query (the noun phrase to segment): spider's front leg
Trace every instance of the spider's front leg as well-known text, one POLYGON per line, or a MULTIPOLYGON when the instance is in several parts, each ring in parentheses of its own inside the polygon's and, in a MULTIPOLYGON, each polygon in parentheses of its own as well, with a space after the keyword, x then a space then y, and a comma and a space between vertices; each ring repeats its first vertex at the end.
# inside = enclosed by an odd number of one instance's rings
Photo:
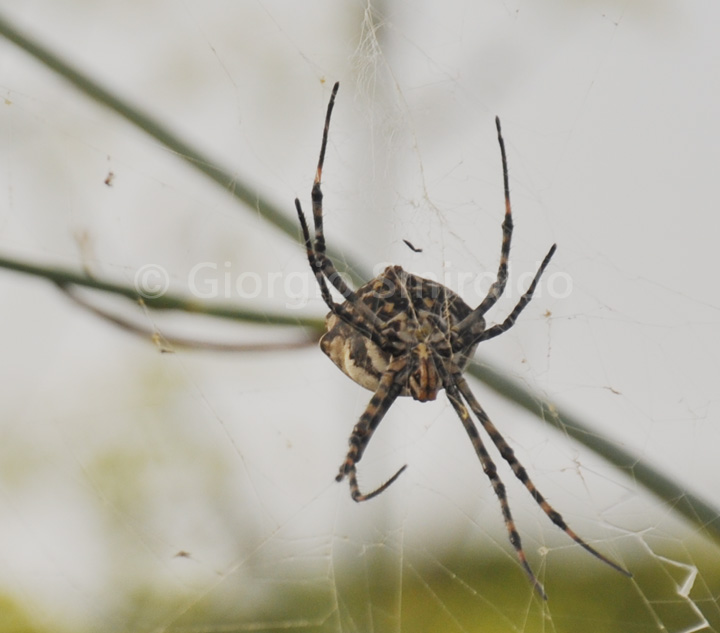
POLYGON ((323 131, 320 153, 311 194, 313 219, 315 234, 314 249, 317 265, 324 275, 330 282, 343 296, 347 300, 353 300, 354 292, 349 288, 336 269, 333 263, 326 254, 323 219, 323 195, 321 186, 324 163, 328 139, 330 123, 336 97, 339 87, 339 82, 336 82, 333 87, 326 114, 323 131))
POLYGON ((351 326, 361 334, 371 340, 377 345, 382 346, 386 345, 387 341, 382 331, 384 327, 376 315, 369 310, 366 304, 358 300, 357 295, 346 286, 347 293, 349 297, 346 303, 342 304, 337 303, 333 300, 322 269, 322 265, 313 246, 308 227, 300 201, 296 198, 295 205, 300 223, 309 263, 321 291, 321 295, 328 308, 343 321, 351 326), (350 304, 356 306, 358 310, 352 311, 346 306, 350 304))
POLYGON ((386 371, 381 378, 378 387, 365 411, 353 429, 349 442, 350 448, 335 480, 340 482, 346 475, 349 481, 351 496, 357 502, 366 501, 378 495, 388 488, 400 475, 405 470, 406 464, 401 468, 388 480, 378 488, 367 494, 361 493, 357 480, 356 467, 362 456, 374 432, 390 407, 397 397, 409 373, 408 361, 406 357, 402 357, 391 362, 386 371))
POLYGON ((326 253, 323 220, 323 196, 321 186, 322 174, 327 145, 330 121, 339 83, 335 83, 328 106, 323 131, 320 153, 311 194, 313 219, 315 235, 313 241, 299 199, 295 198, 295 205, 310 266, 320 288, 322 297, 329 309, 340 318, 378 345, 383 346, 388 343, 382 332, 385 326, 380 320, 345 282, 326 253), (337 304, 333 301, 326 279, 342 295, 346 302, 354 306, 356 311, 352 314, 344 304, 337 304))
POLYGON ((480 317, 486 313, 497 301, 504 292, 508 276, 508 263, 513 229, 512 210, 509 189, 509 176, 504 139, 503 139, 499 117, 495 118, 498 141, 500 146, 504 188, 505 214, 502 226, 503 235, 501 249, 501 255, 496 279, 483 300, 474 311, 480 317))
POLYGON ((525 308, 532 298, 542 275, 550 262, 556 250, 556 244, 553 244, 540 265, 530 285, 511 312, 502 323, 486 329, 481 314, 476 310, 469 315, 457 326, 453 339, 453 350, 459 350, 469 348, 481 342, 495 337, 503 333, 512 327, 521 313, 525 308))
POLYGON ((499 118, 496 117, 497 136, 501 152, 505 206, 505 217, 502 227, 503 235, 500 260, 496 280, 492 285, 484 299, 472 312, 459 323, 456 329, 457 333, 453 338, 453 350, 458 350, 470 347, 490 338, 496 336, 510 328, 532 297, 539 280, 555 251, 556 245, 552 246, 540 266, 530 286, 504 323, 485 330, 484 314, 494 305, 505 290, 508 276, 508 262, 513 229, 512 210, 509 188, 509 176, 505 146, 499 118))

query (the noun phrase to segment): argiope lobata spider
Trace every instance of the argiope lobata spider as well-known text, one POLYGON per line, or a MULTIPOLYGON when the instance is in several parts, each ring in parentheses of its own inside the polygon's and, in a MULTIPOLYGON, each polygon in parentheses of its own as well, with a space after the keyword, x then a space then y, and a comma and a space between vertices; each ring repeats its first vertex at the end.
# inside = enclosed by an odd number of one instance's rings
POLYGON ((473 395, 462 373, 480 342, 496 337, 511 328, 532 297, 541 276, 555 252, 556 244, 550 248, 527 290, 502 323, 487 328, 484 316, 504 292, 508 276, 508 260, 513 229, 505 148, 498 117, 496 123, 502 161, 505 202, 501 255, 496 280, 478 307, 472 309, 454 292, 442 285, 406 272, 399 266, 388 266, 383 273, 354 291, 344 282, 325 252, 321 181, 330 120, 339 84, 335 83, 327 110, 319 159, 312 191, 312 206, 315 234, 313 243, 299 199, 295 201, 309 262, 329 310, 325 332, 320 342, 321 349, 351 379, 374 393, 369 404, 352 431, 349 450, 336 479, 348 478, 352 498, 358 502, 373 498, 388 488, 407 467, 402 467, 387 481, 372 492, 363 494, 358 487, 356 468, 372 436, 385 414, 398 396, 410 396, 422 402, 435 400, 442 387, 460 419, 499 501, 510 541, 531 582, 543 599, 547 596, 527 561, 509 506, 504 485, 469 413, 466 402, 504 459, 551 521, 583 548, 611 567, 628 576, 629 572, 597 551, 576 535, 537 489, 507 443, 473 395), (344 304, 336 303, 332 298, 327 281, 345 298, 344 304))

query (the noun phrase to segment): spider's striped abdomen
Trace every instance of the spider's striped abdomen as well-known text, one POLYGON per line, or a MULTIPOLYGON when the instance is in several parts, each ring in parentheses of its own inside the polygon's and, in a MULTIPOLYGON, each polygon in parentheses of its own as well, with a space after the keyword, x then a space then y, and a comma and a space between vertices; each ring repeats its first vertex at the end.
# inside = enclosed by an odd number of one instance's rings
MULTIPOLYGON (((402 353, 409 354, 419 345, 423 344, 445 354, 449 354, 450 331, 473 310, 455 293, 441 284, 406 272, 399 266, 390 266, 381 274, 357 290, 357 296, 385 325, 384 331, 395 333, 403 342, 404 349, 402 353)), ((393 356, 398 356, 397 347, 384 349, 330 312, 326 320, 327 331, 320 340, 321 349, 352 380, 369 390, 375 391, 393 356)), ((452 354, 454 363, 461 369, 465 368, 476 346, 452 354)), ((414 395, 406 384, 399 394, 405 396, 414 395)), ((358 312, 351 302, 346 301, 343 306, 351 312, 358 312)), ((433 393, 421 399, 435 399, 433 393)))

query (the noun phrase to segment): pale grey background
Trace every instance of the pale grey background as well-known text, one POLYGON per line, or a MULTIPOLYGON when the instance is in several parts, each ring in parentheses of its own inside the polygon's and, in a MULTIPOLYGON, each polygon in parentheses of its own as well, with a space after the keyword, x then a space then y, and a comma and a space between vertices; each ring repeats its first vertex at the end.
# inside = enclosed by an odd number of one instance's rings
MULTIPOLYGON (((573 293, 560 299, 544 288, 513 331, 481 348, 482 354, 547 397, 567 405, 606 433, 717 504, 718 398, 717 171, 720 157, 718 3, 654 2, 390 2, 377 7, 383 27, 374 32, 363 2, 93 1, 24 0, 1 8, 36 37, 163 120, 293 215, 292 198, 308 199, 331 82, 341 81, 325 171, 327 237, 331 244, 372 266, 394 261, 417 273, 444 275, 455 289, 460 275, 496 270, 503 196, 493 116, 501 115, 508 147, 516 228, 512 257, 513 276, 532 270, 553 241, 560 246, 548 274, 569 274, 573 293), (412 254, 402 238, 424 250, 412 254)), ((411 466, 395 486, 374 503, 357 507, 333 480, 354 422, 371 395, 350 382, 317 350, 261 355, 223 355, 183 351, 169 356, 77 309, 45 282, 0 271, 1 400, 0 586, 37 607, 42 618, 87 624, 116 616, 137 586, 178 587, 193 602, 258 573, 268 583, 303 562, 318 567, 313 579, 335 594, 332 561, 367 544, 389 543, 401 559, 423 550, 429 556, 456 538, 511 557, 498 508, 461 427, 443 396, 431 406, 399 401, 369 448, 360 476, 369 488, 404 462, 411 466)), ((210 261, 233 279, 245 272, 296 279, 307 270, 302 251, 143 134, 93 103, 16 48, 0 41, 0 87, 5 98, 0 121, 0 252, 20 259, 92 270, 93 274, 132 283, 137 269, 155 263, 168 270, 174 290, 185 290, 192 267, 210 261)), ((693 532, 625 477, 585 450, 473 384, 476 393, 540 486, 575 527, 616 557, 653 557, 653 539, 694 544, 693 532)), ((507 482, 531 559, 569 546, 518 485, 507 482)), ((146 325, 234 340, 266 340, 275 332, 149 314, 146 325)), ((306 294, 301 284, 261 295, 252 305, 293 306, 306 294)), ((310 279, 304 280, 313 298, 302 314, 325 314, 310 279)), ((520 295, 514 285, 495 313, 500 319, 520 295)))

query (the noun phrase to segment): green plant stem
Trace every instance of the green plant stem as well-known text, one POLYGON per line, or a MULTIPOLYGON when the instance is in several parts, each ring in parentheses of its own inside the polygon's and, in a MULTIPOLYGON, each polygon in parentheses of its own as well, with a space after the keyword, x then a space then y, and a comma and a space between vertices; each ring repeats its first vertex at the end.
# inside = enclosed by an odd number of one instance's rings
MULTIPOLYGON (((86 95, 120 115, 155 139, 203 173, 278 229, 300 244, 299 227, 294 215, 288 216, 275 205, 262 197, 257 189, 244 182, 239 176, 219 167, 216 162, 188 143, 159 121, 77 69, 58 55, 12 25, 4 16, 0 15, 0 34, 31 55, 68 81, 86 95)), ((362 283, 363 277, 367 277, 361 266, 328 249, 330 257, 345 264, 345 270, 355 283, 362 283)))
POLYGON ((573 438, 625 472, 634 481, 640 484, 708 535, 720 544, 720 509, 715 507, 687 488, 679 484, 629 450, 621 447, 618 443, 603 436, 595 429, 589 427, 568 411, 540 398, 536 394, 491 366, 486 364, 473 363, 468 372, 498 393, 519 405, 562 433, 573 438))
POLYGON ((122 296, 135 301, 141 302, 148 307, 157 310, 178 310, 191 313, 258 324, 301 327, 321 332, 324 327, 324 320, 300 315, 291 315, 286 312, 279 313, 266 310, 257 310, 241 308, 234 304, 216 304, 206 303, 168 293, 155 297, 143 296, 133 287, 101 280, 82 273, 55 267, 46 267, 19 261, 0 256, 0 267, 46 279, 60 286, 79 286, 122 296))

